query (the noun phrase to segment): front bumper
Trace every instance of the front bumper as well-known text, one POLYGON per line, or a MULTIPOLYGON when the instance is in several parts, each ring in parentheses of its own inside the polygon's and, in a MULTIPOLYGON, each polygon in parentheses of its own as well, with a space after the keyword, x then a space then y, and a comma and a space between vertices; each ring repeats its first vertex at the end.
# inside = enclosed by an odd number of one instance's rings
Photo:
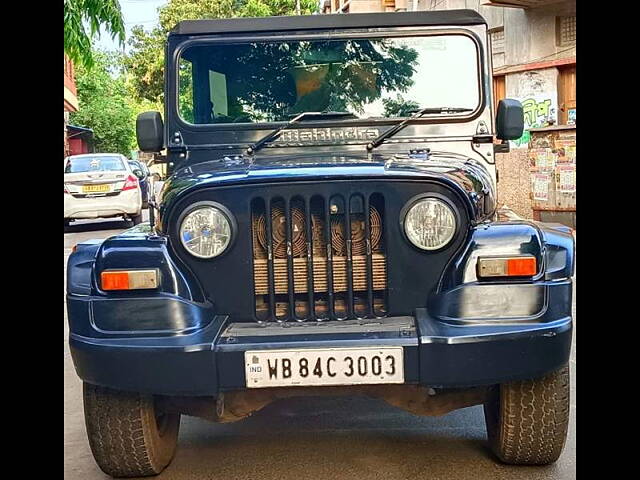
MULTIPOLYGON (((246 388, 244 353, 253 350, 348 347, 403 346, 405 383, 435 387, 449 388, 489 385, 538 377, 565 365, 569 358, 572 328, 572 279, 574 268, 574 241, 570 234, 545 227, 540 230, 525 222, 484 225, 477 228, 468 247, 443 275, 440 289, 409 316, 362 321, 255 323, 238 322, 238 318, 219 314, 222 306, 210 302, 188 269, 181 269, 169 253, 167 238, 143 232, 130 232, 103 242, 86 242, 69 257, 67 291, 71 351, 77 372, 84 381, 117 389, 169 395, 210 395, 246 388), (538 251, 543 271, 531 281, 479 281, 474 274, 478 255, 519 255, 538 251), (159 291, 108 295, 98 289, 97 273, 106 269, 145 268, 159 268, 163 282, 159 291)), ((396 304, 395 311, 406 312, 396 304)))
MULTIPOLYGON (((85 381, 118 389, 168 395, 216 395, 220 392, 245 389, 244 352, 250 350, 305 348, 404 346, 405 383, 445 388, 487 385, 538 377, 563 365, 568 361, 571 343, 572 317, 551 318, 543 316, 533 321, 489 322, 459 324, 444 322, 430 316, 426 309, 417 309, 414 316, 372 321, 356 321, 345 331, 345 322, 329 322, 309 324, 276 324, 261 326, 235 323, 227 316, 215 316, 203 327, 178 335, 150 335, 89 337, 72 332, 70 338, 71 352, 78 375, 85 381), (390 323, 398 324, 398 328, 389 328, 390 323)), ((69 296, 70 308, 82 308, 74 303, 87 301, 69 296)), ((561 290, 571 289, 571 281, 552 286, 561 290)))

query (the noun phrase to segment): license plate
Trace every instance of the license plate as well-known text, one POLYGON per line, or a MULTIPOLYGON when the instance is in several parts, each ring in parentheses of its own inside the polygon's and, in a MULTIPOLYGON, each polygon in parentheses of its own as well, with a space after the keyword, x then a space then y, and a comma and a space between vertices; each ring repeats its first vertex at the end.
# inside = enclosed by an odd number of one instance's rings
POLYGON ((83 193, 96 193, 109 192, 111 187, 107 184, 97 184, 95 185, 83 185, 83 193))
POLYGON ((316 386, 370 384, 404 383, 404 360, 402 347, 381 347, 375 348, 368 347, 364 348, 339 348, 249 351, 245 352, 246 388, 256 388, 290 386, 316 386))

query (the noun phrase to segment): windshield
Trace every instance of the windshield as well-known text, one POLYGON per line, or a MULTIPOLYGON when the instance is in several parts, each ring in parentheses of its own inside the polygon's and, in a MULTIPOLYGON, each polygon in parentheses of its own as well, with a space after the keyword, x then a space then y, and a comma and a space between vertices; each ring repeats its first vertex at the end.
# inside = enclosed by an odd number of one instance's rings
POLYGON ((350 112, 357 118, 407 117, 411 112, 424 107, 454 107, 475 110, 480 102, 478 57, 475 42, 465 35, 438 35, 434 36, 361 39, 272 42, 198 45, 186 48, 179 60, 179 91, 178 106, 181 117, 189 123, 204 124, 287 121, 302 112, 350 112))
POLYGON ((121 171, 126 169, 120 157, 114 156, 84 156, 82 157, 72 157, 68 158, 65 164, 65 173, 76 173, 98 171, 121 171))

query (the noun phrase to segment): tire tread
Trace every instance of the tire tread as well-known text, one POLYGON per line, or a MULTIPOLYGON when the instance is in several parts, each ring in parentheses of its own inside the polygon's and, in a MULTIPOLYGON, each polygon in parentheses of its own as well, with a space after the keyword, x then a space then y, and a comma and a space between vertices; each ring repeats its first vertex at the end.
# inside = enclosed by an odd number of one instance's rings
POLYGON ((162 471, 171 460, 175 446, 175 438, 165 438, 166 445, 157 445, 150 430, 155 428, 155 421, 152 426, 148 414, 150 408, 153 412, 153 399, 135 393, 123 392, 85 383, 84 390, 85 419, 90 446, 94 457, 99 467, 106 473, 114 477, 130 477, 156 475, 162 471), (168 456, 166 448, 172 449, 168 456))
POLYGON ((569 367, 565 366, 559 370, 538 379, 515 382, 500 385, 498 395, 484 407, 490 445, 493 451, 501 461, 511 464, 534 465, 545 465, 555 462, 563 450, 567 435, 569 416, 569 367), (492 413, 486 409, 495 409, 492 413))

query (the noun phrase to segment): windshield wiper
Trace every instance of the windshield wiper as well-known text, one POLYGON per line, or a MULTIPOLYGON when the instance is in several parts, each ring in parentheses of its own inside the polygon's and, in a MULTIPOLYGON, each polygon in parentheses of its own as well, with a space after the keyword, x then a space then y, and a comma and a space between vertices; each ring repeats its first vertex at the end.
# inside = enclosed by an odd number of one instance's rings
POLYGON ((453 113, 459 113, 473 111, 473 109, 468 108, 446 107, 426 107, 422 109, 414 111, 413 115, 396 124, 396 125, 381 134, 369 143, 367 145, 367 150, 370 151, 382 144, 385 140, 394 135, 406 126, 410 122, 421 117, 426 114, 453 113))
POLYGON ((282 126, 274 130, 247 148, 246 153, 251 155, 263 147, 267 143, 274 140, 280 136, 282 132, 291 126, 307 117, 320 117, 328 119, 331 119, 349 116, 353 118, 353 114, 349 112, 318 112, 310 111, 301 113, 282 126))

